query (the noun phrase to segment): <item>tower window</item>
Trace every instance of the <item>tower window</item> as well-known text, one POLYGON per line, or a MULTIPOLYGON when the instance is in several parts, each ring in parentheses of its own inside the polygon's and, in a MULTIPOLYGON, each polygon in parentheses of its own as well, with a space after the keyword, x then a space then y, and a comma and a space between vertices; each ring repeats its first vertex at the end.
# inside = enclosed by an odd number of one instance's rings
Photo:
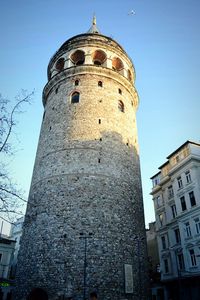
POLYGON ((118 57, 114 57, 116 58, 113 58, 112 63, 112 69, 118 71, 118 72, 122 70, 124 68, 123 63, 118 57))
POLYGON ((98 81, 98 85, 99 87, 103 87, 103 85, 102 81, 98 81))
POLYGON ((118 109, 122 112, 124 112, 124 104, 120 99, 118 102, 118 109))
POLYGON ((101 124, 101 119, 99 119, 99 124, 101 124))
POLYGON ((132 81, 132 75, 130 70, 128 70, 128 77, 129 81, 132 81))
POLYGON ((99 157, 98 162, 99 164, 101 161, 99 157))
POLYGON ((71 56, 71 59, 75 66, 76 65, 83 65, 85 61, 85 55, 84 51, 80 50, 75 51, 71 56))
POLYGON ((118 92, 120 94, 122 94, 122 91, 119 87, 118 92))
POLYGON ((80 97, 80 93, 76 92, 74 92, 71 97, 71 103, 79 103, 80 97))
POLYGON ((55 91, 55 94, 59 93, 58 92, 58 86, 55 91))
POLYGON ((78 86, 79 84, 79 80, 75 80, 75 86, 78 86))
POLYGON ((64 58, 60 58, 56 63, 56 68, 58 71, 62 71, 64 68, 64 58))
POLYGON ((104 52, 101 50, 96 50, 92 55, 94 65, 98 65, 99 66, 103 65, 106 59, 106 55, 105 52, 104 52))

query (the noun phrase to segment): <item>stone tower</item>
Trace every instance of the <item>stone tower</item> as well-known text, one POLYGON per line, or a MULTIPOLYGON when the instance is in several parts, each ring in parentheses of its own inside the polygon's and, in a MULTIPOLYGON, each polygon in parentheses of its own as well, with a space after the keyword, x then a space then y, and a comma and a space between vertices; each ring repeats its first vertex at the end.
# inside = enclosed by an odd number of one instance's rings
POLYGON ((143 209, 136 122, 136 112, 138 105, 138 96, 134 85, 135 71, 131 60, 121 46, 111 38, 100 34, 94 17, 92 26, 88 32, 72 37, 63 44, 50 60, 48 67, 48 80, 43 92, 44 113, 31 186, 19 256, 15 299, 21 300, 30 299, 42 299, 59 300, 71 297, 76 300, 89 299, 90 292, 96 292, 99 300, 146 299, 146 248, 143 209))

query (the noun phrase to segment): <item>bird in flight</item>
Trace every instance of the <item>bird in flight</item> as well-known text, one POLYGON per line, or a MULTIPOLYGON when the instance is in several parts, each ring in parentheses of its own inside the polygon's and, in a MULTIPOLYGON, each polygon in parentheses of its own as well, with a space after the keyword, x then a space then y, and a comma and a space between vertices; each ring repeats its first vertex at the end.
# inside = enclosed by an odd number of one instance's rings
POLYGON ((132 10, 127 14, 130 15, 135 15, 136 14, 134 10, 132 10))

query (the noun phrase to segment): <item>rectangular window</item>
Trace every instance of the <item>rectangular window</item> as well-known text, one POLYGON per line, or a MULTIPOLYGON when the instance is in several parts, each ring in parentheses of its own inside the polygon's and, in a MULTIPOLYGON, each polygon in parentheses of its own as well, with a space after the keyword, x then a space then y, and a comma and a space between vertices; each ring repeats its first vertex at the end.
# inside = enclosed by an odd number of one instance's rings
POLYGON ((186 221, 185 226, 186 237, 191 237, 192 236, 191 231, 190 224, 191 223, 187 222, 186 221))
POLYGON ((162 200, 162 199, 160 195, 156 197, 156 204, 157 208, 161 207, 163 203, 162 200))
POLYGON ((191 175, 189 170, 185 172, 186 180, 187 183, 190 183, 191 181, 191 175))
POLYGON ((194 197, 194 192, 193 191, 189 193, 189 195, 191 206, 195 206, 196 204, 195 195, 194 197))
POLYGON ((0 253, 0 263, 2 258, 2 253, 0 253))
POLYGON ((160 181, 158 177, 157 177, 152 180, 153 186, 154 187, 158 185, 160 181))
POLYGON ((163 221, 164 217, 162 212, 161 214, 159 214, 160 227, 161 226, 163 226, 163 221))
POLYGON ((168 187, 168 197, 169 199, 173 197, 174 195, 174 193, 172 185, 168 187))
POLYGON ((194 219, 195 223, 196 233, 199 234, 200 234, 200 222, 199 218, 196 218, 194 219))
POLYGON ((195 249, 191 249, 189 250, 190 256, 191 267, 192 266, 196 266, 197 265, 196 260, 196 256, 194 250, 195 249))
POLYGON ((179 228, 178 228, 174 230, 175 238, 176 243, 180 243, 181 241, 179 228))
POLYGON ((162 245, 162 249, 165 250, 166 248, 166 241, 165 236, 162 236, 161 239, 162 245))
POLYGON ((183 187, 183 184, 181 176, 180 176, 177 178, 178 186, 179 189, 183 187))
POLYGON ((169 273, 169 267, 168 260, 166 259, 164 259, 164 269, 165 273, 169 273))
POLYGON ((184 257, 182 253, 177 255, 178 260, 178 264, 179 270, 185 270, 185 268, 184 257))
POLYGON ((182 211, 185 211, 187 209, 186 205, 185 198, 183 195, 180 199, 182 211))
POLYGON ((177 215, 176 205, 175 204, 171 206, 172 217, 175 218, 177 215))

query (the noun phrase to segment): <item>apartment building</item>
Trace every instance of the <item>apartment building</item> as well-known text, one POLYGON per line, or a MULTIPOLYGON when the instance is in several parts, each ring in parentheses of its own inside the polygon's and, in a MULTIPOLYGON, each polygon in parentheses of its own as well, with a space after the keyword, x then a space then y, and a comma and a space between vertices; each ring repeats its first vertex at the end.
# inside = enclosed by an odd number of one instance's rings
POLYGON ((187 141, 167 157, 167 161, 159 167, 159 172, 151 177, 153 185, 151 194, 153 197, 156 221, 156 227, 159 252, 161 276, 161 280, 165 285, 168 299, 179 299, 183 300, 190 299, 194 300, 199 299, 200 289, 200 196, 200 144, 191 141, 187 141))

